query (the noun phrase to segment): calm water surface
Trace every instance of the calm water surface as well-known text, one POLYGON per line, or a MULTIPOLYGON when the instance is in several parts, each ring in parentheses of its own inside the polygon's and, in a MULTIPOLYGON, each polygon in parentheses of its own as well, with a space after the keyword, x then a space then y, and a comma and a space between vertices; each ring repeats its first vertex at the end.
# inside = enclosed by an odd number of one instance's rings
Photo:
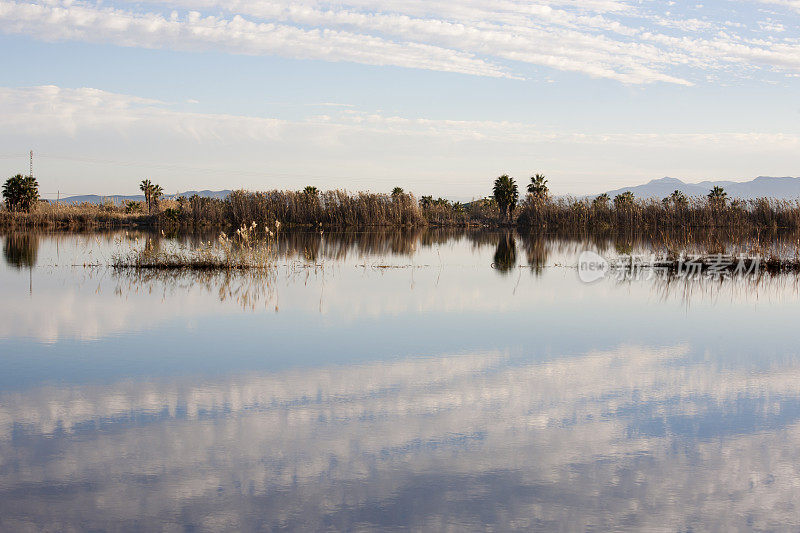
POLYGON ((278 271, 268 278, 225 276, 136 276, 106 268, 114 253, 136 246, 174 246, 176 241, 156 234, 4 235, 0 287, 0 530, 362 530, 375 529, 722 530, 797 530, 800 525, 800 416, 799 290, 795 278, 768 279, 761 283, 667 283, 657 280, 580 282, 574 266, 582 249, 611 253, 647 249, 647 243, 594 239, 590 242, 494 234, 429 232, 372 232, 322 235, 302 233, 284 235, 278 271))

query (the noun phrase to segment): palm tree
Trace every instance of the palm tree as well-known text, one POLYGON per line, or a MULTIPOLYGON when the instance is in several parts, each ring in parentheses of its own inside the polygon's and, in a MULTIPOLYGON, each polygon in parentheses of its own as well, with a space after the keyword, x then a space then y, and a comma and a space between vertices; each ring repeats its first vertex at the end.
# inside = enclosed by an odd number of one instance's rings
POLYGON ((507 175, 502 175, 495 180, 493 190, 493 196, 496 201, 502 217, 510 222, 519 198, 518 188, 515 180, 507 175))
POLYGON ((685 208, 688 204, 688 199, 684 193, 678 190, 677 190, 672 193, 671 197, 673 203, 676 207, 685 208))
POLYGON ((614 207, 617 209, 628 207, 631 207, 633 204, 635 199, 634 195, 631 191, 627 191, 617 195, 614 199, 614 207))
POLYGON ((595 198, 592 203, 593 206, 597 208, 607 208, 610 201, 609 194, 603 193, 595 198))
POLYGON ((710 204, 712 208, 721 208, 725 207, 727 196, 727 194, 722 187, 715 186, 708 195, 709 204, 710 204))
POLYGON ((303 191, 304 194, 308 196, 316 196, 320 193, 319 192, 317 188, 313 186, 306 186, 303 191))
POLYGON ((537 200, 545 200, 549 193, 549 189, 547 186, 548 181, 543 174, 536 173, 531 179, 531 183, 527 187, 527 192, 532 195, 537 200))
POLYGON ((30 176, 24 176, 18 174, 6 180, 2 188, 2 193, 7 209, 14 211, 21 211, 30 212, 39 200, 38 183, 36 179, 30 176))
POLYGON ((391 197, 394 199, 399 197, 403 195, 405 193, 404 192, 403 188, 399 187, 394 187, 391 193, 391 197))
POLYGON ((153 207, 157 207, 160 199, 163 195, 163 188, 159 185, 152 185, 150 194, 151 200, 153 207))
POLYGON ((670 196, 666 197, 662 200, 663 205, 667 208, 671 206, 675 208, 684 208, 688 206, 688 199, 684 193, 679 190, 675 190, 670 196))
POLYGON ((151 197, 152 189, 153 185, 149 179, 144 179, 140 184, 140 190, 144 193, 146 205, 149 214, 151 211, 151 197))

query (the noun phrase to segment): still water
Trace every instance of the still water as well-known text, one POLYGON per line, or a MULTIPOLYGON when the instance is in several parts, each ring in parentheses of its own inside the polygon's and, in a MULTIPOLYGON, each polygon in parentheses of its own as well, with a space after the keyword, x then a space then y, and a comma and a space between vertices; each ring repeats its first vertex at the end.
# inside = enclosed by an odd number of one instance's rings
POLYGON ((461 530, 796 530, 800 525, 800 292, 793 276, 757 282, 671 283, 656 280, 580 282, 575 267, 580 251, 646 250, 649 244, 638 240, 537 238, 506 234, 421 231, 283 235, 278 270, 266 280, 223 276, 135 276, 106 267, 119 250, 142 245, 171 246, 176 240, 150 234, 4 235, 0 291, 0 530, 461 530))

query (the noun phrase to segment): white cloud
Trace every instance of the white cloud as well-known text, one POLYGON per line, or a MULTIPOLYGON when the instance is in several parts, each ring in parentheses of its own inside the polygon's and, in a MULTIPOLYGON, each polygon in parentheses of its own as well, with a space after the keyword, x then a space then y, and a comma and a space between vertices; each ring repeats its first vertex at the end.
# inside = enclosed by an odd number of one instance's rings
POLYGON ((800 135, 787 133, 740 132, 728 133, 582 133, 544 130, 534 124, 504 121, 484 121, 417 118, 362 112, 343 104, 319 104, 331 108, 332 113, 303 120, 291 121, 274 118, 176 111, 164 102, 89 88, 69 89, 52 86, 25 88, 0 88, 0 112, 6 126, 17 133, 33 134, 58 133, 74 136, 90 133, 136 135, 151 131, 160 131, 161 135, 196 142, 252 142, 288 141, 298 135, 310 142, 329 143, 346 134, 369 134, 411 137, 447 138, 452 141, 479 141, 528 144, 533 143, 562 142, 590 144, 666 147, 685 145, 722 145, 745 146, 753 143, 775 147, 796 147, 800 141, 800 135))
POLYGON ((754 0, 757 2, 764 4, 769 4, 779 6, 781 6, 798 11, 800 11, 800 0, 754 0))
POLYGON ((398 43, 377 37, 324 28, 308 29, 271 23, 255 23, 237 15, 229 19, 202 15, 194 10, 183 17, 150 13, 142 13, 71 2, 54 5, 12 2, 0 2, 0 28, 7 33, 22 33, 48 41, 73 40, 149 48, 169 48, 179 50, 221 50, 236 54, 259 55, 273 54, 299 58, 332 61, 347 61, 375 65, 390 65, 494 77, 507 76, 502 69, 464 52, 413 42, 398 43))
POLYGON ((536 124, 510 121, 434 119, 365 112, 350 107, 326 106, 324 115, 289 120, 267 117, 180 111, 163 102, 88 88, 70 89, 48 86, 25 88, 0 88, 0 111, 5 127, 0 140, 7 151, 17 150, 24 155, 32 146, 40 154, 39 173, 45 191, 66 190, 73 194, 121 192, 120 183, 136 183, 144 171, 158 176, 170 190, 203 187, 253 188, 288 187, 318 179, 321 186, 362 190, 395 186, 400 179, 408 189, 442 195, 450 194, 455 183, 465 198, 483 194, 485 178, 500 172, 529 173, 532 160, 543 171, 571 185, 557 192, 583 194, 612 185, 622 186, 655 176, 674 175, 689 179, 728 178, 791 174, 800 142, 800 134, 776 131, 588 133, 543 128, 536 124), (109 190, 98 190, 97 180, 111 172, 117 181, 102 180, 109 190), (585 180, 610 180, 601 187, 585 180), (473 182, 464 189, 465 176, 473 182))
MULTIPOLYGON (((143 11, 140 3, 123 3, 126 8, 106 8, 101 2, 54 0, 43 3, 0 1, 0 31, 28 35, 45 40, 74 40, 139 47, 184 50, 218 50, 238 54, 267 55, 397 66, 496 77, 527 76, 532 67, 543 67, 634 84, 662 82, 690 85, 700 76, 679 69, 687 66, 701 71, 724 70, 732 65, 793 71, 800 71, 800 45, 790 40, 758 40, 758 34, 774 34, 782 25, 780 20, 771 21, 769 29, 755 25, 756 38, 741 22, 681 16, 625 1, 572 2, 565 0, 544 0, 536 4, 507 0, 496 2, 481 0, 446 2, 351 0, 344 2, 319 1, 193 0, 153 0, 152 11, 143 11)), ((779 2, 793 7, 794 2, 779 2)))

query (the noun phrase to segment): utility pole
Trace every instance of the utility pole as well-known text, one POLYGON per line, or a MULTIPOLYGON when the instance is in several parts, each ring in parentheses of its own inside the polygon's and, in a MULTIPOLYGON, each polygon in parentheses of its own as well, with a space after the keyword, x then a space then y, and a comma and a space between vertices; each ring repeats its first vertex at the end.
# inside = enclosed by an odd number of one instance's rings
MULTIPOLYGON (((32 262, 29 266, 29 296, 33 297, 32 296, 32 276, 33 266, 32 262)), ((30 158, 29 177, 32 179, 34 175, 33 172, 33 150, 30 150, 30 158)))

